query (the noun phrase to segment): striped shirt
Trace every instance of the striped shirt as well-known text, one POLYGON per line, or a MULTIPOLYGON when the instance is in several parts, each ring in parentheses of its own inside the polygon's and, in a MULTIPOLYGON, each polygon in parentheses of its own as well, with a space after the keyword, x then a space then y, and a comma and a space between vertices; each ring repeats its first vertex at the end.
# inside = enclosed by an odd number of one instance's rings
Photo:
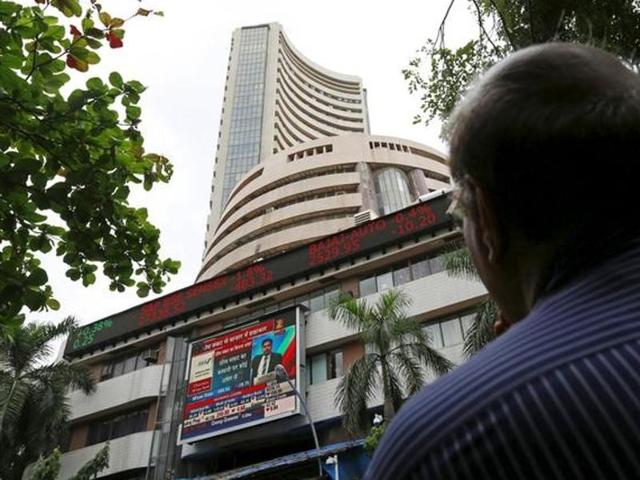
POLYGON ((624 253, 603 263, 558 291, 538 301, 529 315, 467 362, 421 391, 404 405, 385 433, 367 472, 366 480, 437 479, 587 479, 640 478, 640 246, 636 245, 624 253))

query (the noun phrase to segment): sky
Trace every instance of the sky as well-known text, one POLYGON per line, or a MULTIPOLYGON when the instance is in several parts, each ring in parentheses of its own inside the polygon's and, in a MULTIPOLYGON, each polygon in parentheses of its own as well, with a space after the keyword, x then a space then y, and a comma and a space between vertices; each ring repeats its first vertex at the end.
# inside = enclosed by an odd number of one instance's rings
MULTIPOLYGON (((110 13, 124 17, 141 7, 164 11, 164 17, 138 17, 127 23, 123 48, 111 50, 107 47, 100 50, 102 62, 84 74, 76 72, 72 80, 77 85, 94 76, 106 78, 111 71, 118 70, 126 80, 137 79, 148 87, 141 100, 142 124, 146 151, 166 155, 174 164, 174 176, 169 184, 156 185, 151 192, 136 192, 130 201, 135 206, 148 208, 150 219, 161 231, 162 254, 182 261, 182 268, 165 289, 165 294, 193 283, 200 266, 209 204, 209 196, 231 36, 234 29, 241 26, 279 22, 296 48, 309 59, 333 71, 360 76, 367 91, 372 134, 389 135, 414 140, 447 151, 438 136, 439 126, 412 125, 412 118, 418 112, 419 99, 409 94, 401 72, 427 39, 434 37, 450 0, 395 1, 327 0, 316 2, 281 0, 198 0, 148 1, 118 0, 102 2, 110 13)), ((71 314, 82 324, 90 323, 154 298, 140 299, 133 290, 123 293, 109 292, 107 280, 99 280, 88 289, 64 276, 65 267, 59 259, 47 257, 45 264, 56 297, 62 304, 60 311, 29 313, 29 321, 45 320, 55 322, 71 314)), ((474 28, 473 18, 466 8, 467 2, 460 0, 453 5, 446 31, 448 45, 454 46, 465 41, 474 28)))

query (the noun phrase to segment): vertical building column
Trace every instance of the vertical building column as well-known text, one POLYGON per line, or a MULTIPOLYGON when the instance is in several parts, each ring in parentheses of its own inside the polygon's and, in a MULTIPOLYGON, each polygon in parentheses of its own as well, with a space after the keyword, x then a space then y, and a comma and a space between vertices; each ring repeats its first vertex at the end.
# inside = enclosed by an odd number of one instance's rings
POLYGON ((356 168, 360 175, 360 185, 358 189, 362 196, 362 211, 370 210, 374 211, 377 215, 380 215, 380 211, 378 207, 378 203, 376 195, 373 174, 371 167, 365 162, 358 163, 356 168))
POLYGON ((422 195, 429 193, 429 191, 426 178, 423 171, 419 169, 414 169, 410 171, 409 176, 411 184, 411 187, 416 198, 422 195))

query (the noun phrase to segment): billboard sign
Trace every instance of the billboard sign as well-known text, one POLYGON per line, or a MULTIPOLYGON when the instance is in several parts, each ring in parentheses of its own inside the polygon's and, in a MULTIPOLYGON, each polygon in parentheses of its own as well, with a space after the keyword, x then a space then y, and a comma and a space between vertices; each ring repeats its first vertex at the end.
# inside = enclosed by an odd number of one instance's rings
POLYGON ((299 413, 300 405, 295 393, 286 381, 277 381, 274 367, 279 364, 284 366, 293 385, 297 388, 300 376, 301 340, 299 307, 294 307, 268 316, 260 320, 195 341, 190 346, 188 360, 186 394, 179 443, 187 443, 253 426, 299 413))

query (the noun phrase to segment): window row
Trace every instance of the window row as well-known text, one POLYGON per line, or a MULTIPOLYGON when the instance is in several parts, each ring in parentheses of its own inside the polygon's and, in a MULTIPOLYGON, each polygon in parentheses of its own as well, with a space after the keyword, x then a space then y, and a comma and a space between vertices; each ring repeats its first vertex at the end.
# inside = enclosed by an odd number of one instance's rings
POLYGON ((443 257, 440 255, 436 256, 423 257, 406 261, 391 268, 360 280, 359 286, 360 296, 362 297, 391 288, 396 287, 417 279, 443 271, 444 268, 443 257))
POLYGON ((99 381, 103 381, 112 378, 117 377, 148 366, 157 363, 158 359, 158 347, 153 348, 128 354, 128 355, 118 357, 103 365, 102 368, 99 381))
POLYGON ((473 323, 476 312, 468 312, 463 314, 427 325, 423 329, 427 334, 430 340, 430 345, 435 348, 440 348, 449 347, 461 344, 465 339, 469 329, 473 323))
POLYGON ((381 142, 376 141, 374 142, 370 141, 369 146, 371 150, 375 149, 384 148, 392 150, 405 152, 409 153, 409 147, 405 145, 395 143, 381 142))
POLYGON ((118 414, 108 418, 92 422, 89 427, 86 446, 104 442, 138 432, 147 430, 147 426, 149 411, 149 407, 147 406, 142 409, 140 409, 123 414, 118 414))
POLYGON ((319 154, 329 153, 333 151, 333 147, 330 143, 326 145, 323 145, 308 149, 298 151, 288 155, 288 161, 290 162, 297 159, 302 159, 303 157, 307 157, 319 154))

